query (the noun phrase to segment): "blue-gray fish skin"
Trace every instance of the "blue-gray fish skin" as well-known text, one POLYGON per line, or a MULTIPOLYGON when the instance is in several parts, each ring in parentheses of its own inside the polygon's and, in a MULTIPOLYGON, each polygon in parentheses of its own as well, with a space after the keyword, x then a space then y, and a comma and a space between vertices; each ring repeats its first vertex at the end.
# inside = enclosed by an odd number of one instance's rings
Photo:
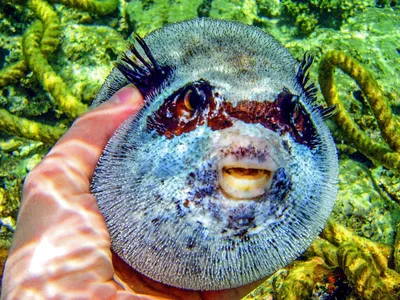
POLYGON ((108 99, 116 90, 129 83, 134 83, 145 96, 146 105, 138 114, 124 122, 107 144, 97 166, 92 182, 92 192, 96 197, 111 237, 112 249, 131 267, 154 280, 176 287, 197 290, 217 290, 242 286, 267 276, 290 263, 306 250, 322 229, 332 210, 337 191, 338 162, 334 142, 323 119, 332 111, 314 105, 314 87, 308 83, 307 70, 311 62, 307 57, 301 64, 281 45, 269 35, 256 28, 238 23, 207 19, 197 19, 166 26, 149 34, 143 40, 136 36, 131 39, 132 44, 105 83, 94 102, 94 106, 108 99))

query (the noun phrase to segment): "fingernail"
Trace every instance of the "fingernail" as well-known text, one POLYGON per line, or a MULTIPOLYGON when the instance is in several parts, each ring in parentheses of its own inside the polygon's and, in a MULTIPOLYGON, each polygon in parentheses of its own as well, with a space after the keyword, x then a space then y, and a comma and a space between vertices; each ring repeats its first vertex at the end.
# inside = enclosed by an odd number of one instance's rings
POLYGON ((114 99, 110 99, 110 100, 114 100, 115 102, 120 103, 134 102, 138 101, 136 100, 140 94, 140 93, 136 87, 132 84, 130 84, 117 91, 113 96, 114 99))

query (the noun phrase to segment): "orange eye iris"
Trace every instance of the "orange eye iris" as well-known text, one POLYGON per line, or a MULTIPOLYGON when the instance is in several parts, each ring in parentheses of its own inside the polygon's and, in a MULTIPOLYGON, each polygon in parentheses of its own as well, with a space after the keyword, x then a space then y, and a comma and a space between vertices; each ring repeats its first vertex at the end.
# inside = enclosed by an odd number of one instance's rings
POLYGON ((195 109, 192 105, 190 101, 191 93, 192 95, 192 90, 189 89, 185 95, 184 98, 184 105, 187 110, 193 111, 195 109))

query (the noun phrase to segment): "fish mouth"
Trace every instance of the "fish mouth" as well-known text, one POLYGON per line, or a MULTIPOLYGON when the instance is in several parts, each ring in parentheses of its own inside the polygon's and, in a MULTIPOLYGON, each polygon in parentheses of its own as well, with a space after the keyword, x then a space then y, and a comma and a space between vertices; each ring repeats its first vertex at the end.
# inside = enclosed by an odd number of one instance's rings
POLYGON ((220 167, 219 174, 219 186, 223 193, 228 198, 238 200, 248 200, 258 198, 267 192, 271 185, 272 178, 274 173, 274 170, 261 165, 244 165, 240 164, 238 165, 224 165, 220 167))

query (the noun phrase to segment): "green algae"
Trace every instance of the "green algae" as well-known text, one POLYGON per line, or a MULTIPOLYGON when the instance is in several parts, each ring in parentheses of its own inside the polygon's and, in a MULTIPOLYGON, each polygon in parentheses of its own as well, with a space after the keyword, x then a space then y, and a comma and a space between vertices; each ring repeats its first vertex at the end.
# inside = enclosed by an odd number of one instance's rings
POLYGON ((254 20, 258 18, 257 13, 257 2, 254 0, 249 0, 241 1, 237 0, 233 1, 221 0, 216 0, 212 2, 210 13, 210 17, 212 18, 239 21, 246 24, 253 25, 254 20))
POLYGON ((166 0, 148 0, 144 1, 133 1, 128 4, 126 8, 126 12, 129 18, 129 20, 136 32, 141 36, 143 36, 156 29, 159 28, 168 23, 182 21, 194 18, 198 16, 198 9, 203 2, 203 0, 176 0, 172 1, 166 0))
POLYGON ((279 0, 258 0, 257 3, 257 8, 259 17, 263 18, 278 18, 281 14, 281 5, 279 0))
MULTIPOLYGON (((396 115, 400 114, 400 91, 398 87, 400 65, 398 25, 400 21, 400 13, 397 1, 292 1, 248 0, 244 1, 204 0, 146 0, 142 1, 120 1, 119 10, 112 15, 100 18, 90 13, 58 4, 54 5, 61 22, 61 43, 49 61, 56 73, 62 77, 73 94, 83 102, 89 103, 111 68, 116 56, 124 47, 124 40, 133 29, 142 36, 168 23, 204 16, 229 20, 235 20, 258 26, 272 34, 300 60, 306 50, 317 58, 310 71, 312 79, 316 82, 318 60, 326 51, 333 49, 345 51, 368 67, 378 81, 391 103, 396 115)), ((396 226, 399 222, 400 175, 371 162, 350 145, 342 144, 343 135, 333 123, 329 122, 339 147, 340 159, 339 195, 332 217, 337 222, 349 228, 356 234, 375 242, 394 245, 396 226)), ((325 245, 327 249, 338 249, 325 240, 317 240, 314 253, 310 250, 294 264, 278 271, 250 295, 247 299, 283 299, 285 295, 291 295, 290 283, 296 283, 294 292, 305 297, 329 291, 315 292, 322 286, 327 285, 324 278, 336 265, 333 253, 317 252, 325 245), (306 270, 309 274, 307 283, 301 284, 295 270, 306 270), (325 260, 316 264, 311 258, 316 255, 325 260)), ((14 224, 24 177, 40 160, 48 150, 49 146, 0 133, 0 219, 3 224, 14 224)), ((30 73, 17 84, 0 88, 0 106, 17 115, 68 127, 71 122, 54 104, 51 97, 44 91, 34 74, 30 73)), ((0 68, 15 62, 22 56, 21 40, 23 32, 34 17, 23 1, 5 1, 5 6, 0 9, 0 68)), ((343 100, 352 117, 366 133, 379 142, 382 138, 365 99, 352 79, 338 75, 336 79, 343 100)), ((9 247, 12 233, 8 226, 0 226, 0 262, 4 260, 4 251, 9 247)), ((359 297, 356 290, 346 291, 348 299, 359 297)), ((322 97, 318 93, 319 101, 322 105, 322 97)))
POLYGON ((381 181, 385 180, 383 176, 376 176, 376 170, 383 167, 376 167, 371 170, 361 163, 347 158, 343 155, 340 161, 339 191, 335 206, 332 215, 334 219, 349 228, 354 232, 373 241, 388 244, 393 244, 395 238, 396 226, 400 221, 400 214, 399 205, 385 193, 383 189, 379 188, 381 181))
POLYGON ((231 1, 225 0, 203 1, 204 0, 172 0, 147 0, 145 1, 137 1, 131 2, 127 5, 126 12, 129 18, 129 21, 133 28, 139 35, 143 36, 155 29, 159 28, 168 23, 182 21, 192 19, 200 16, 228 20, 233 20, 242 22, 251 25, 255 22, 261 22, 258 13, 261 12, 266 13, 271 16, 277 17, 280 13, 279 4, 275 1, 265 1, 247 0, 243 1, 235 0, 231 1))
POLYGON ((295 21, 293 22, 297 27, 300 34, 308 34, 314 31, 317 26, 321 26, 335 28, 339 28, 349 17, 353 17, 358 12, 363 11, 368 7, 373 7, 375 4, 373 0, 325 0, 312 0, 308 1, 294 0, 283 0, 282 3, 283 9, 283 13, 295 21))
POLYGON ((118 32, 107 26, 92 26, 73 24, 68 24, 65 28, 61 45, 61 49, 54 58, 57 63, 55 70, 66 81, 71 92, 83 102, 90 104, 95 95, 113 66, 113 61, 117 60, 117 55, 126 49, 126 42, 118 32))

